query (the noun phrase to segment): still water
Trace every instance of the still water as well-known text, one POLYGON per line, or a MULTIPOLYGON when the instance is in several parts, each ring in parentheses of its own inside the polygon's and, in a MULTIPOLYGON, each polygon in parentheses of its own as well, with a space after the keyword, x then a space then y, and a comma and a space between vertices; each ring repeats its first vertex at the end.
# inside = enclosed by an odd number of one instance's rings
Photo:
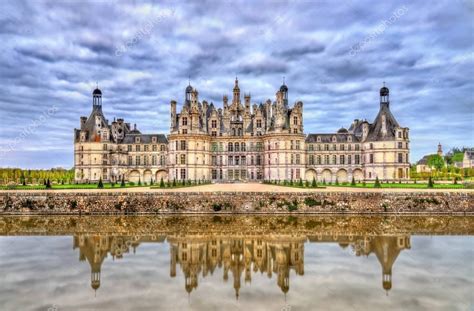
POLYGON ((101 217, 38 216, 34 217, 0 217, 0 310, 288 310, 473 310, 474 276, 474 217, 293 217, 283 216, 167 217, 149 216, 101 217))

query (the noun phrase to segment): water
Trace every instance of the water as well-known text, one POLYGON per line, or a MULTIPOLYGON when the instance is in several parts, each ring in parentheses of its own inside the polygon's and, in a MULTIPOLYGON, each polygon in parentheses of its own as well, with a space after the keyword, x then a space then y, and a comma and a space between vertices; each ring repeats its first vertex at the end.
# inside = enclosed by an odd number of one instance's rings
POLYGON ((474 252, 474 217, 287 217, 243 217, 42 217, 0 217, 0 310, 279 310, 473 310, 474 274, 473 264, 474 252))

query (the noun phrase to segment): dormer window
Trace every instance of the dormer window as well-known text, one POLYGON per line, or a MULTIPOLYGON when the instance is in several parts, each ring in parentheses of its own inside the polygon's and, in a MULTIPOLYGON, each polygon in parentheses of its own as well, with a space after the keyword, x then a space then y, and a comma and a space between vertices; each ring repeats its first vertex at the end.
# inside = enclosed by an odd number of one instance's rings
POLYGON ((321 137, 319 135, 317 138, 317 142, 321 142, 321 137))
POLYGON ((156 143, 157 139, 156 137, 152 137, 152 142, 155 143, 156 143))
POLYGON ((187 117, 183 117, 182 120, 182 124, 183 126, 187 126, 187 117))
POLYGON ((350 135, 348 138, 348 142, 352 142, 352 137, 350 135))
POLYGON ((140 137, 135 137, 135 143, 140 143, 140 137))
POLYGON ((336 136, 333 136, 332 138, 332 142, 336 142, 337 140, 336 136))

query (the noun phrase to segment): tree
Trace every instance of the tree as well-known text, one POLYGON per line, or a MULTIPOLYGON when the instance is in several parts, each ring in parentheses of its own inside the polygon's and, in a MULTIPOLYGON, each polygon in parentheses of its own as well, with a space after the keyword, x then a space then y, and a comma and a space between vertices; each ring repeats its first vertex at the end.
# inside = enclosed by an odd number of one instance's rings
POLYGON ((124 176, 122 176, 121 183, 120 187, 124 188, 126 185, 125 186, 124 176))
POLYGON ((138 186, 141 186, 142 185, 141 180, 141 179, 139 176, 138 186))
POLYGON ((303 182, 301 178, 300 178, 299 182, 299 186, 302 187, 303 187, 303 182))
POLYGON ((335 185, 339 185, 338 179, 336 176, 335 185))
POLYGON ((161 177, 160 184, 160 188, 164 188, 165 186, 164 182, 163 177, 161 177))
POLYGON ((428 182, 428 188, 434 188, 434 182, 431 176, 430 175, 428 182))
POLYGON ((51 189, 52 188, 49 178, 48 178, 46 182, 46 189, 51 189))
POLYGON ((354 176, 352 177, 351 186, 356 186, 356 184, 354 176))
POLYGON ((99 189, 103 189, 104 187, 102 180, 102 179, 100 176, 99 182, 97 188, 99 189))
POLYGON ((445 166, 445 162, 442 156, 441 156, 437 154, 435 155, 431 155, 428 160, 427 163, 429 167, 433 167, 437 170, 439 171, 440 170, 445 166))
POLYGON ((378 178, 378 176, 377 176, 374 184, 374 188, 381 188, 381 186, 380 182, 378 178))
POLYGON ((176 180, 174 177, 172 185, 174 187, 176 187, 176 180))
POLYGON ((312 182, 311 186, 312 188, 316 188, 317 186, 316 181, 314 176, 312 182))

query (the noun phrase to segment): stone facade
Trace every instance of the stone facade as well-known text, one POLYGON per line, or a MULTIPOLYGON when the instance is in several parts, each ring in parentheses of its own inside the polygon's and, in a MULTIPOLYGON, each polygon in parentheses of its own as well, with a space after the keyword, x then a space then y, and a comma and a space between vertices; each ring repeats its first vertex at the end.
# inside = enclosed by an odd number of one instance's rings
POLYGON ((177 102, 173 100, 170 104, 171 115, 170 134, 143 134, 121 118, 109 123, 102 112, 102 92, 97 88, 93 93, 93 110, 89 117, 81 117, 81 128, 75 130, 75 178, 77 182, 112 181, 157 182, 162 178, 166 180, 212 180, 216 182, 268 180, 297 180, 301 179, 331 182, 341 182, 369 180, 400 180, 409 178, 409 129, 399 125, 390 111, 389 90, 385 86, 380 89, 380 110, 373 123, 357 119, 347 129, 341 128, 337 133, 305 135, 303 129, 303 103, 299 100, 290 107, 288 99, 288 88, 284 83, 276 93, 274 103, 269 99, 264 103, 252 104, 250 94, 244 94, 242 103, 239 82, 236 78, 231 103, 226 95, 223 96, 223 108, 216 108, 212 102, 199 101, 199 92, 189 84, 185 91, 185 98, 179 114, 177 110, 177 102))
POLYGON ((189 192, 172 192, 168 193, 146 192, 106 192, 102 193, 80 192, 57 192, 51 193, 47 191, 31 192, 10 192, 6 191, 0 193, 0 213, 24 214, 31 213, 49 214, 60 213, 74 214, 101 213, 111 214, 144 213, 265 213, 273 214, 282 213, 373 213, 401 214, 413 212, 418 213, 474 213, 474 192, 428 192, 424 193, 400 192, 297 192, 278 193, 264 192, 219 192, 215 193, 189 192))

